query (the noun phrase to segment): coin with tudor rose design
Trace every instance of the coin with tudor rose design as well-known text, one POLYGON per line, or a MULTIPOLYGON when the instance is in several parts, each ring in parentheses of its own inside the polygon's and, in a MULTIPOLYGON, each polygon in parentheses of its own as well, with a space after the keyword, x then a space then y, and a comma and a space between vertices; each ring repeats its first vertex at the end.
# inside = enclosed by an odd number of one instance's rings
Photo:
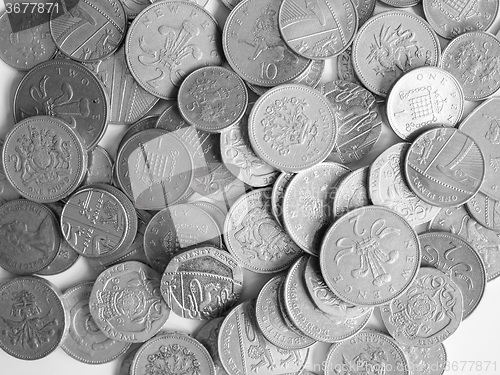
POLYGON ((417 235, 405 219, 390 209, 378 206, 367 206, 352 210, 334 222, 325 235, 321 246, 320 257, 321 271, 327 285, 343 300, 356 305, 369 306, 381 305, 402 294, 413 281, 419 268, 420 256, 420 247, 417 235))
POLYGON ((411 71, 400 78, 392 87, 387 98, 386 108, 387 118, 391 127, 398 136, 404 140, 412 140, 426 130, 440 126, 455 126, 461 119, 464 108, 464 96, 462 86, 453 75, 442 69, 435 67, 422 67, 411 71))
POLYGON ((285 84, 271 89, 258 99, 252 109, 248 122, 248 129, 251 145, 257 155, 270 165, 280 170, 290 172, 297 172, 311 167, 325 160, 333 149, 337 136, 337 128, 335 116, 332 108, 324 96, 316 90, 307 86, 298 84, 285 84))
POLYGON ((128 66, 132 75, 145 90, 162 99, 175 99, 180 85, 186 76, 195 70, 207 65, 220 65, 222 61, 221 33, 218 25, 214 18, 203 8, 191 2, 179 1, 163 1, 149 6, 136 17, 130 26, 125 43, 125 53, 128 66))
POLYGON ((430 267, 423 267, 419 271, 413 283, 402 295, 398 296, 389 303, 380 308, 382 319, 390 335, 403 344, 418 347, 428 347, 433 346, 445 340, 455 332, 462 321, 463 307, 463 298, 459 287, 445 274, 440 270, 430 267))
POLYGON ((98 276, 94 284, 89 300, 89 307, 92 317, 99 328, 107 337, 115 340, 134 343, 147 341, 158 333, 168 318, 170 310, 161 296, 160 287, 160 275, 147 265, 136 261, 129 261, 118 264, 107 269, 98 276))
POLYGON ((467 202, 478 192, 485 177, 486 165, 482 150, 474 139, 458 129, 445 127, 429 130, 420 135, 412 144, 406 155, 405 166, 405 177, 411 190, 423 201, 438 207, 451 207, 458 206, 467 202))
POLYGON ((7 135, 3 149, 3 165, 6 177, 13 187, 24 197, 36 202, 45 203, 54 202, 65 198, 76 189, 84 177, 87 167, 87 154, 78 135, 63 121, 57 118, 48 116, 36 116, 20 121, 12 131, 7 135))

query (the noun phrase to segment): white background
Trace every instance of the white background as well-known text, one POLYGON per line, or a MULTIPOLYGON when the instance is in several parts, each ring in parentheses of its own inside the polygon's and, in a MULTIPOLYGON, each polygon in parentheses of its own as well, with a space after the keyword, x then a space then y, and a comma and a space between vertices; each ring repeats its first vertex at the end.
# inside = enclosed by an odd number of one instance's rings
MULTIPOLYGON (((446 374, 473 374, 480 375, 500 373, 500 352, 498 341, 500 334, 500 278, 488 283, 484 297, 476 310, 445 343, 451 368, 446 374), (489 370, 485 370, 489 362, 489 370)), ((35 361, 21 361, 10 356, 0 350, 0 374, 41 375, 117 375, 123 357, 107 364, 99 365, 89 365, 78 362, 67 355, 62 349, 58 349, 45 358, 35 361)), ((13 97, 16 88, 23 75, 0 61, 0 138, 4 138, 6 134, 14 125, 12 109, 13 97)), ((83 281, 95 279, 97 275, 81 257, 74 266, 62 274, 46 278, 62 291, 83 281)), ((372 151, 363 161, 354 167, 368 164, 382 151, 399 140, 384 123, 382 135, 372 151)), ((243 299, 256 296, 261 287, 270 277, 256 274, 246 271, 245 274, 243 299)), ((173 313, 163 329, 173 329, 189 333, 195 332, 204 323, 176 317, 173 313)), ((106 148, 114 158, 117 144, 126 127, 113 125, 109 127, 100 145, 106 148)), ((308 368, 319 373, 318 367, 325 358, 329 346, 325 344, 314 344, 308 363, 308 368)), ((226 17, 229 12, 219 0, 210 0, 206 8, 216 17, 222 29, 226 17)), ((336 78, 336 63, 335 59, 327 61, 321 83, 336 78)), ((384 329, 379 315, 376 311, 367 327, 384 329)), ((500 27, 499 16, 489 31, 495 35, 500 27)), ((9 273, 0 269, 0 282, 13 277, 9 273)), ((475 107, 478 103, 467 102, 464 116, 475 107)), ((390 8, 377 2, 376 13, 390 8)), ((408 9, 422 15, 421 6, 408 9)), ((161 105, 154 108, 158 114, 161 110, 161 105)), ((0 10, 4 10, 4 4, 0 1, 0 10)), ((442 47, 447 43, 441 39, 442 47)))

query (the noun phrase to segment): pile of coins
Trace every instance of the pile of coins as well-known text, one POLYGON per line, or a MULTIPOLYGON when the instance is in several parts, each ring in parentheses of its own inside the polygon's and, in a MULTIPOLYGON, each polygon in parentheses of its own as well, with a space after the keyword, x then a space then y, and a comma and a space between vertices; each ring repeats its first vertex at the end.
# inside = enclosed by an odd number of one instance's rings
MULTIPOLYGON (((497 98, 488 99, 500 88, 500 42, 486 31, 498 12, 498 0, 478 4, 489 18, 466 13, 468 4, 422 0, 424 18, 402 9, 373 14, 375 2, 270 0, 222 1, 231 10, 222 29, 204 4, 186 1, 84 0, 70 3, 63 13, 53 9, 48 22, 12 33, 8 12, 1 16, 0 58, 15 68, 28 71, 17 87, 13 100, 15 125, 6 136, 2 149, 3 172, 0 213, 0 266, 15 276, 0 285, 0 347, 13 357, 29 360, 44 358, 58 347, 82 363, 107 363, 126 353, 122 374, 306 374, 310 350, 316 342, 332 344, 320 370, 326 374, 442 374, 447 364, 443 343, 479 305, 487 282, 500 275, 500 127, 497 98), (66 272, 81 255, 100 275, 93 281, 76 285, 62 293, 41 276, 66 272), (171 315, 208 322, 194 336, 162 329, 171 315), (366 160, 382 132, 386 123, 402 141, 383 150, 371 163, 366 160), (98 145, 109 126, 128 126, 121 139, 112 140, 117 149, 114 163, 106 150, 98 145), (246 271, 270 275, 267 283, 249 298, 242 298, 246 271), (379 310, 387 332, 365 329, 374 309, 379 310), (338 80, 321 80, 328 63, 336 61, 338 80), (465 100, 485 101, 463 119, 465 100), (438 36, 451 40, 442 52, 438 36)), ((416 6, 416 1, 383 1, 396 8, 416 6)))

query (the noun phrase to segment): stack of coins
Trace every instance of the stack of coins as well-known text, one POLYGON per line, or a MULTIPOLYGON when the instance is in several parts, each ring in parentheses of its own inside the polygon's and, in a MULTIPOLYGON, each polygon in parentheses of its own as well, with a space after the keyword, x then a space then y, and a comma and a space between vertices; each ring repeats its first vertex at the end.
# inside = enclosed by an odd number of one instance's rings
POLYGON ((330 345, 320 371, 326 374, 443 374, 447 358, 443 344, 480 305, 487 282, 500 276, 500 211, 500 130, 497 98, 489 98, 499 89, 500 42, 486 31, 497 16, 498 0, 474 5, 443 2, 383 1, 394 8, 422 7, 425 18, 400 8, 373 14, 376 2, 269 0, 227 1, 215 8, 228 16, 221 30, 212 2, 85 0, 61 9, 54 7, 46 24, 27 24, 21 32, 12 32, 10 7, 1 18, 1 59, 16 69, 27 71, 13 94, 14 125, 3 141, 0 201, 0 266, 14 276, 0 285, 0 347, 13 357, 30 360, 43 358, 61 346, 68 355, 87 364, 102 364, 127 354, 122 369, 126 375, 169 374, 308 374, 316 342, 330 345), (41 276, 65 272, 81 257, 97 273, 62 293, 41 276), (202 322, 196 338, 164 326, 176 317, 202 322), (386 330, 367 329, 376 309, 386 330), (463 119, 466 101, 478 101, 476 109, 463 119), (260 287, 249 290, 248 279, 258 278, 260 287), (439 36, 451 40, 442 52, 439 36), (490 16, 479 18, 469 7, 490 16), (117 126, 123 137, 111 137, 117 126))

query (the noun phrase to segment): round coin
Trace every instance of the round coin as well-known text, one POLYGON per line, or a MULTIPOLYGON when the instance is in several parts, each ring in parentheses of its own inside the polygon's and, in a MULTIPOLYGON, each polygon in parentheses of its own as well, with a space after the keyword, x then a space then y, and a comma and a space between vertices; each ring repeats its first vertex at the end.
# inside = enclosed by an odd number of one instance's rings
POLYGON ((189 202, 193 205, 201 208, 213 218, 217 224, 220 230, 221 234, 223 233, 224 225, 224 223, 226 215, 219 207, 212 203, 204 201, 195 201, 193 202, 189 202))
POLYGON ((223 67, 209 66, 196 70, 184 79, 179 89, 178 97, 179 109, 182 116, 188 123, 203 131, 212 133, 215 132, 219 133, 225 130, 230 126, 236 123, 241 119, 245 112, 248 101, 248 94, 247 89, 242 79, 235 73, 223 67))
POLYGON ((483 154, 477 143, 468 135, 457 129, 444 127, 426 131, 415 140, 408 151, 405 161, 405 177, 411 190, 423 201, 438 207, 451 207, 458 206, 468 201, 478 192, 485 177, 485 162, 483 154))
POLYGON ((173 257, 169 262, 163 274, 161 281, 161 293, 167 304, 175 314, 185 318, 203 320, 209 320, 221 316, 239 300, 243 286, 243 271, 235 259, 228 252, 209 246, 204 246, 185 251, 173 257))
POLYGON ((231 207, 226 218, 224 229, 224 241, 229 251, 240 263, 245 268, 258 273, 273 273, 286 269, 302 252, 276 220, 272 214, 271 203, 271 188, 262 188, 251 191, 240 197, 231 207))
POLYGON ((351 82, 360 85, 360 81, 357 77, 353 67, 352 58, 352 44, 350 47, 340 54, 338 55, 337 60, 337 75, 340 80, 351 82))
POLYGON ((369 167, 367 166, 356 170, 346 175, 344 179, 341 180, 337 186, 333 202, 333 217, 336 219, 348 212, 356 208, 369 205, 370 203, 367 184, 368 184, 368 179, 369 167))
POLYGON ((116 51, 125 37, 127 21, 123 6, 119 0, 102 0, 98 2, 90 0, 80 0, 65 12, 57 7, 53 7, 50 19, 50 31, 56 45, 61 52, 72 59, 83 62, 105 59, 116 51))
POLYGON ((312 60, 300 56, 293 52, 285 43, 280 33, 278 22, 278 12, 281 4, 281 0, 244 0, 237 5, 227 18, 223 31, 223 47, 225 56, 232 69, 247 82, 259 86, 270 87, 288 82, 298 77, 312 64, 312 60))
POLYGON ((430 347, 442 342, 454 333, 462 321, 463 307, 463 298, 459 287, 445 274, 441 271, 431 267, 423 267, 419 271, 414 281, 404 294, 398 296, 389 303, 380 308, 382 319, 389 333, 399 342, 406 345, 421 347, 430 347))
POLYGON ((108 338, 120 341, 134 343, 147 341, 158 333, 168 318, 170 311, 161 295, 160 288, 160 276, 151 268, 139 262, 133 261, 127 261, 111 267, 100 274, 95 281, 89 301, 90 314, 99 328, 108 338))
POLYGON ((79 137, 64 121, 48 116, 37 116, 23 120, 7 135, 3 149, 3 164, 7 178, 22 196, 33 201, 44 203, 54 202, 63 199, 73 192, 81 182, 87 167, 87 153, 84 149, 79 137))
POLYGON ((128 19, 128 20, 132 20, 143 10, 152 3, 150 0, 120 0, 125 12, 128 19))
POLYGON ((410 370, 410 374, 444 375, 447 362, 447 354, 444 345, 441 343, 427 348, 411 346, 400 345, 405 353, 409 363, 410 370))
POLYGON ((159 335, 146 342, 136 353, 130 371, 130 375, 144 375, 151 374, 151 370, 158 371, 165 374, 179 374, 183 372, 186 374, 215 375, 215 370, 214 363, 208 351, 196 340, 187 335, 180 333, 173 332, 159 335))
POLYGON ((6 203, 0 206, 0 266, 11 273, 23 275, 36 273, 50 264, 55 258, 59 249, 61 238, 56 217, 49 208, 41 204, 23 199, 18 199, 6 203))
POLYGON ((65 122, 75 131, 79 134, 86 149, 92 149, 99 141, 107 128, 109 106, 107 96, 102 84, 93 73, 81 64, 67 59, 57 59, 41 63, 27 73, 20 82, 14 96, 14 117, 16 122, 31 116, 45 115, 57 117, 65 122))
POLYGON ((201 7, 191 2, 183 1, 162 1, 149 6, 140 13, 134 20, 128 31, 125 46, 125 52, 128 66, 133 77, 145 90, 162 99, 176 99, 178 88, 185 77, 193 71, 206 65, 220 65, 222 61, 222 52, 220 31, 216 21, 208 12, 201 7))
POLYGON ((326 231, 333 221, 333 200, 337 184, 350 170, 341 164, 331 162, 329 163, 321 163, 299 173, 291 180, 286 189, 283 201, 283 219, 286 230, 294 242, 307 252, 314 255, 318 255, 321 247, 321 242, 326 231))
POLYGON ((497 200, 479 191, 473 198, 466 203, 467 210, 470 214, 478 223, 487 228, 500 233, 500 201, 497 200))
POLYGON ((464 108, 464 94, 461 85, 454 76, 441 68, 433 67, 421 67, 404 74, 392 87, 387 98, 386 111, 389 124, 395 133, 403 140, 412 140, 426 130, 441 126, 454 127, 461 119, 464 108))
POLYGON ((284 228, 283 207, 284 195, 287 187, 292 179, 295 175, 294 173, 282 172, 276 179, 273 185, 272 191, 271 202, 272 211, 275 218, 280 224, 284 228))
POLYGON ((366 88, 378 95, 385 97, 393 83, 406 72, 414 68, 427 65, 437 66, 441 52, 438 38, 426 21, 415 14, 399 10, 394 10, 379 13, 366 22, 359 30, 354 39, 352 49, 352 63, 357 76, 366 88))
POLYGON ((325 160, 334 147, 337 136, 337 127, 333 109, 324 96, 316 90, 304 85, 294 84, 286 84, 271 89, 257 100, 249 116, 248 125, 249 138, 253 149, 259 157, 272 166, 280 170, 290 172, 297 172, 311 167, 325 160))
MULTIPOLYGON (((4 166, 3 157, 3 152, 0 156, 0 204, 3 204, 11 200, 17 199, 21 197, 18 191, 9 181, 6 175, 4 166)), ((4 146, 4 141, 0 139, 0 150, 2 150, 4 146)))
POLYGON ((71 288, 64 293, 63 298, 68 307, 70 319, 69 331, 61 343, 61 347, 67 354, 81 362, 91 364, 99 364, 109 362, 121 355, 130 347, 130 343, 113 340, 104 335, 97 326, 89 311, 89 300, 94 282, 83 283, 71 288))
POLYGON ((325 235, 321 246, 320 259, 321 270, 326 283, 342 300, 356 305, 369 306, 381 305, 402 294, 412 282, 419 268, 420 256, 420 247, 417 235, 405 219, 391 210, 383 207, 375 206, 367 206, 352 210, 335 221, 325 235))
POLYGON ((325 364, 325 375, 332 375, 344 372, 367 373, 380 373, 386 375, 410 375, 408 361, 401 347, 390 337, 380 332, 372 330, 366 330, 346 341, 333 345, 330 349, 327 356, 325 364))
POLYGON ((439 212, 439 208, 423 201, 415 194, 410 190, 403 176, 404 164, 404 160, 407 152, 410 147, 410 143, 397 143, 383 152, 375 159, 370 167, 370 172, 368 177, 369 193, 372 204, 386 207, 396 212, 408 221, 408 223, 414 227, 429 221, 439 212))
POLYGON ((0 318, 2 322, 2 330, 0 334, 0 347, 7 353, 16 358, 26 360, 36 360, 47 356, 57 348, 67 331, 67 317, 64 306, 59 293, 44 279, 32 276, 24 276, 7 280, 0 285, 0 318))
POLYGON ((159 117, 158 115, 150 115, 144 117, 128 127, 126 132, 123 135, 118 146, 118 152, 122 148, 124 143, 133 135, 143 130, 155 128, 159 117))
POLYGON ((351 44, 358 27, 358 18, 355 6, 351 0, 334 1, 330 0, 321 0, 315 1, 312 10, 310 3, 306 1, 284 0, 279 9, 278 19, 281 35, 289 47, 296 53, 304 57, 312 59, 327 59, 336 56, 347 48, 351 44))
POLYGON ((484 293, 486 282, 486 273, 483 261, 480 256, 471 245, 460 237, 451 233, 441 232, 427 232, 419 235, 419 240, 421 244, 422 260, 421 262, 422 266, 430 266, 440 270, 446 274, 453 281, 454 281, 462 293, 463 301, 463 319, 467 318, 476 308, 479 304, 484 293))
POLYGON ((209 353, 214 362, 215 368, 215 375, 228 375, 223 366, 221 360, 218 350, 218 339, 220 330, 224 317, 220 317, 218 318, 212 319, 205 324, 198 332, 194 338, 201 343, 209 353))

